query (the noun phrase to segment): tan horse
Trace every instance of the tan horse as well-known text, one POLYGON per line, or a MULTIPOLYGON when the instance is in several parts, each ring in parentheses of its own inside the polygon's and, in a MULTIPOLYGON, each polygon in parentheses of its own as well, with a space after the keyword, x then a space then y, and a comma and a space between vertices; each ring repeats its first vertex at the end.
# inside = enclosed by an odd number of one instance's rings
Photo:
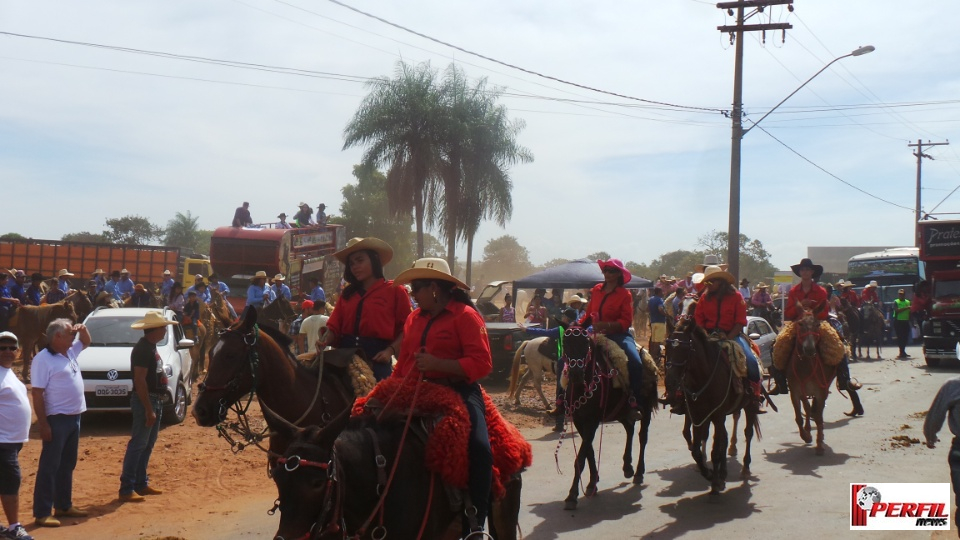
POLYGON ((29 382, 31 364, 37 348, 38 344, 45 340, 45 332, 50 322, 59 318, 67 318, 76 323, 76 315, 72 302, 61 301, 57 303, 39 306, 20 306, 9 322, 9 330, 17 335, 21 348, 21 358, 23 362, 22 378, 25 382, 29 382))
POLYGON ((515 405, 520 405, 520 394, 524 387, 530 382, 546 408, 550 409, 550 403, 544 395, 542 388, 543 373, 555 373, 555 361, 539 352, 539 347, 550 338, 546 337, 539 337, 524 342, 520 345, 515 353, 511 371, 510 382, 508 390, 508 397, 515 396, 515 405), (519 375, 520 365, 522 361, 529 367, 522 376, 519 375))
POLYGON ((801 438, 808 444, 812 443, 811 424, 811 416, 817 425, 817 436, 816 455, 824 455, 824 428, 823 413, 831 384, 835 378, 837 369, 836 364, 832 365, 821 357, 821 333, 827 325, 820 322, 811 312, 805 312, 803 317, 795 323, 796 327, 794 351, 786 368, 789 391, 795 414, 795 418, 801 438), (801 415, 801 403, 803 410, 801 415))

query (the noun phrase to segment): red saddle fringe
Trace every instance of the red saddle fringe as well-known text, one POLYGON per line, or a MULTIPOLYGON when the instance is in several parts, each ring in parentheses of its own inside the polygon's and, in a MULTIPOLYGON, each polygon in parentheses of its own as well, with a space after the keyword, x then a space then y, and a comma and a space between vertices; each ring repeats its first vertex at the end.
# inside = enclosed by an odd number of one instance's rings
MULTIPOLYGON (((449 387, 424 381, 416 383, 397 377, 390 377, 380 382, 368 396, 357 399, 352 412, 354 416, 366 414, 365 405, 368 399, 374 398, 382 404, 390 403, 390 410, 408 412, 417 384, 423 385, 417 395, 414 414, 418 416, 440 417, 428 439, 425 458, 425 464, 428 469, 441 475, 445 483, 464 490, 468 483, 468 457, 469 417, 461 396, 449 387)), ((513 474, 532 464, 532 449, 517 428, 503 418, 487 393, 482 390, 485 404, 485 415, 493 457, 493 471, 492 494, 496 500, 505 496, 505 485, 513 474)))

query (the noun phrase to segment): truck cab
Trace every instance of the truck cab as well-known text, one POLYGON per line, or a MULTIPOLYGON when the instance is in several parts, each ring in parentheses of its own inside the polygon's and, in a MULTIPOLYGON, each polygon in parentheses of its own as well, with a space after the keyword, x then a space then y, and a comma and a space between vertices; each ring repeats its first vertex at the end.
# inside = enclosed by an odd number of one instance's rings
POLYGON ((934 367, 938 365, 941 360, 957 360, 957 346, 960 341, 960 269, 931 272, 931 297, 932 301, 927 320, 922 324, 924 358, 927 364, 934 367))

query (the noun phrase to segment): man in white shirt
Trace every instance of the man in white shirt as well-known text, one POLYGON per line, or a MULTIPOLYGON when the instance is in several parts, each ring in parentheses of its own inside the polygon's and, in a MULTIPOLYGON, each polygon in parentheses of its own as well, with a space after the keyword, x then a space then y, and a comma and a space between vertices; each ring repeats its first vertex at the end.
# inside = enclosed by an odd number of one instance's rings
POLYGON ((0 332, 0 500, 8 524, 6 528, 0 526, 0 537, 24 540, 32 540, 19 521, 19 490, 21 483, 21 473, 18 455, 24 443, 28 442, 31 422, 31 410, 26 388, 13 371, 12 366, 18 352, 18 338, 10 332, 0 332))
POLYGON ((72 500, 72 486, 73 474, 77 461, 81 414, 86 410, 82 377, 77 359, 80 352, 90 344, 91 338, 87 328, 81 324, 74 325, 69 319, 56 319, 49 324, 46 331, 48 346, 34 357, 32 373, 32 394, 42 446, 34 492, 33 514, 39 527, 59 527, 61 521, 51 515, 55 507, 57 517, 85 517, 88 513, 74 506, 72 500))
POLYGON ((316 353, 316 343, 319 338, 320 329, 325 327, 329 318, 325 313, 326 309, 325 304, 319 302, 312 304, 311 311, 311 315, 302 321, 300 331, 300 336, 305 336, 307 353, 316 353))

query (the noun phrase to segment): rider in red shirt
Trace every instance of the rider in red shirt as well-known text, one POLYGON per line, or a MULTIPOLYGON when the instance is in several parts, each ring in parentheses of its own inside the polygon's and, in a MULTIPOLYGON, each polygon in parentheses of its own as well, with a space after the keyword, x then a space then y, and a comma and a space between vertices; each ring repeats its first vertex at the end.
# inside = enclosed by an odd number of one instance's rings
POLYGON ((876 281, 872 281, 862 290, 861 297, 862 303, 872 302, 873 303, 879 303, 879 297, 877 291, 878 285, 876 281))
POLYGON ((859 308, 861 304, 860 298, 857 294, 852 288, 853 284, 849 282, 844 282, 840 297, 842 300, 846 300, 851 306, 855 308, 859 308))

